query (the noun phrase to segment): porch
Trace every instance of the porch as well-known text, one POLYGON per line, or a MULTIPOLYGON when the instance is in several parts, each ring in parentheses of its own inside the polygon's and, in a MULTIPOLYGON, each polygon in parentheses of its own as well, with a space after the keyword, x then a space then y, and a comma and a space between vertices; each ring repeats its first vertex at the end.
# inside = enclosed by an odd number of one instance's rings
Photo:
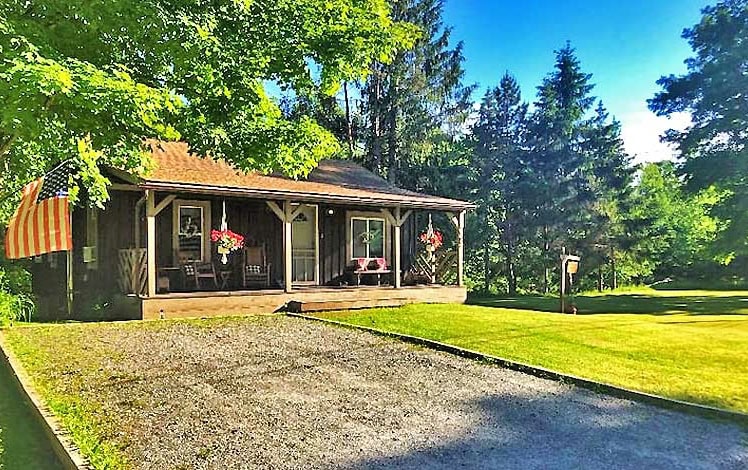
POLYGON ((255 313, 261 314, 278 312, 286 310, 300 312, 386 307, 396 307, 412 303, 464 303, 468 294, 464 287, 456 286, 423 285, 421 286, 404 286, 400 288, 368 286, 352 287, 303 287, 288 293, 278 289, 239 291, 192 292, 162 294, 140 298, 140 306, 143 319, 194 317, 255 313))
MULTIPOLYGON (((132 209, 134 248, 119 248, 118 282, 122 292, 133 298, 134 317, 146 319, 275 312, 290 308, 304 311, 398 306, 421 302, 443 303, 464 302, 467 294, 462 282, 464 212, 457 213, 387 207, 333 204, 322 201, 279 201, 229 196, 144 190, 118 185, 112 201, 129 198, 130 202, 118 206, 132 209), (229 229, 245 236, 247 247, 228 254, 224 263, 208 235, 225 213, 229 229), (418 237, 432 215, 442 223, 446 244, 430 262, 418 237), (198 266, 203 266, 203 278, 193 277, 198 266), (262 274, 247 279, 249 267, 262 274), (250 262, 249 251, 262 254, 250 262)), ((103 227, 121 225, 124 215, 111 212, 99 215, 119 220, 120 224, 103 220, 103 227)))

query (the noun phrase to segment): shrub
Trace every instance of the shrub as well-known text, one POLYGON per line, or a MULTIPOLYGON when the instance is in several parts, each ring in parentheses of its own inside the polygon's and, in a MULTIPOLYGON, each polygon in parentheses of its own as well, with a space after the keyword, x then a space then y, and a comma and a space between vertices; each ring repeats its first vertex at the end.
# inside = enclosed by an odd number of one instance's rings
POLYGON ((14 294, 0 290, 0 326, 6 326, 14 321, 31 321, 33 314, 35 313, 36 307, 32 297, 27 294, 14 294))

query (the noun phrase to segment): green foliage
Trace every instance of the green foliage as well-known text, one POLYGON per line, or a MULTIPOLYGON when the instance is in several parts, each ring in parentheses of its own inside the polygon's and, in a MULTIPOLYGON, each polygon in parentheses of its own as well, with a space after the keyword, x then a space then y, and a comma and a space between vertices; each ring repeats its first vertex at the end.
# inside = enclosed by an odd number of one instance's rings
POLYGON ((511 75, 505 74, 498 87, 488 91, 481 104, 478 120, 471 130, 474 152, 472 163, 474 200, 478 204, 477 217, 481 222, 468 228, 469 240, 474 240, 473 248, 482 251, 484 289, 489 291, 495 282, 504 283, 509 293, 539 289, 548 292, 554 282, 558 254, 562 246, 584 255, 583 269, 589 272, 608 262, 608 255, 621 231, 623 205, 631 178, 631 168, 620 135, 620 124, 611 118, 601 103, 593 110, 591 75, 584 73, 573 49, 568 45, 556 53, 555 67, 539 87, 534 113, 529 114, 527 104, 523 103, 518 85, 511 75))
POLYGON ((363 122, 358 137, 363 143, 363 153, 357 156, 366 166, 394 183, 415 190, 433 190, 433 167, 445 161, 460 130, 471 109, 470 95, 474 87, 464 87, 462 81, 464 75, 462 43, 450 47, 451 30, 443 25, 442 19, 444 6, 443 0, 393 0, 392 15, 394 19, 415 24, 422 32, 412 49, 399 51, 390 63, 373 63, 367 79, 360 87, 363 122))
POLYGON ((8 264, 3 266, 1 256, 0 259, 0 326, 6 326, 16 321, 30 321, 36 311, 31 285, 31 278, 28 272, 23 267, 8 264))
POLYGON ((631 208, 627 215, 627 223, 630 240, 630 251, 633 256, 632 265, 637 267, 635 277, 642 278, 653 274, 659 278, 691 272, 713 259, 714 255, 710 251, 710 247, 720 230, 720 222, 709 214, 712 207, 720 201, 720 194, 713 186, 694 195, 686 194, 681 181, 676 174, 674 165, 669 162, 646 164, 639 174, 639 183, 633 188, 631 208))
POLYGON ((715 185, 730 192, 717 206, 719 217, 730 224, 720 237, 722 249, 742 254, 748 253, 748 156, 746 128, 748 128, 748 103, 745 99, 745 91, 748 87, 748 76, 745 72, 748 62, 748 0, 725 0, 704 9, 701 21, 682 33, 693 49, 694 56, 686 61, 688 72, 679 76, 671 75, 662 77, 657 83, 664 89, 649 101, 650 108, 661 116, 683 111, 690 114, 693 125, 684 131, 669 130, 665 138, 679 147, 683 160, 682 171, 687 177, 690 189, 697 191, 715 185))
MULTIPOLYGON (((105 201, 107 182, 98 169, 106 164, 138 172, 147 170, 144 138, 185 139, 196 153, 228 160, 243 170, 279 171, 296 178, 308 174, 319 160, 338 152, 339 142, 307 114, 288 118, 265 92, 265 84, 272 81, 287 89, 333 94, 341 81, 365 77, 374 61, 387 63, 399 49, 410 47, 418 31, 410 24, 391 21, 386 0, 320 0, 252 1, 148 0, 134 3, 128 0, 94 1, 89 0, 22 2, 3 0, 0 4, 0 95, 4 105, 0 113, 0 192, 11 193, 61 160, 72 157, 79 168, 75 182, 86 188, 93 203, 105 201), (315 68, 319 70, 317 81, 313 77, 315 68)), ((4 202, 2 223, 15 201, 4 202)))

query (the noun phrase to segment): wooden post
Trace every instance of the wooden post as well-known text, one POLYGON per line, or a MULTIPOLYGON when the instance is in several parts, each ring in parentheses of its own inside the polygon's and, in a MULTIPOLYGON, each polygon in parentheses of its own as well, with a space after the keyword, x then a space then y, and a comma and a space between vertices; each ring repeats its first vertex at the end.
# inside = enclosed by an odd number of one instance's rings
POLYGON ((562 247, 561 262, 560 285, 560 313, 566 313, 565 305, 566 283, 566 267, 567 259, 565 247, 562 247))
POLYGON ((463 210, 456 215, 453 213, 448 212, 447 215, 450 220, 456 229, 457 233, 457 286, 464 286, 464 236, 465 216, 466 212, 463 210))
POLYGON ((283 212, 284 216, 283 221, 283 244, 284 266, 284 276, 285 292, 290 293, 292 290, 292 271, 293 267, 292 250, 292 227, 293 215, 292 206, 290 201, 284 201, 283 206, 283 212))
POLYGON ((464 284, 464 238, 465 216, 465 211, 461 211, 458 216, 457 232, 458 254, 457 280, 458 286, 462 287, 464 284))
POLYGON ((150 298, 156 295, 157 287, 156 252, 156 214, 155 191, 150 190, 146 190, 146 208, 147 230, 147 254, 146 258, 147 268, 147 293, 150 298))
POLYGON ((396 206, 394 213, 394 219, 398 222, 394 224, 393 247, 393 254, 394 286, 396 289, 401 287, 401 219, 400 208, 396 206))
MULTIPOLYGON (((73 319, 74 295, 73 270, 73 252, 72 248, 66 252, 66 272, 67 276, 66 289, 66 301, 67 319, 73 319)), ((69 226, 72 227, 72 222, 69 226)))

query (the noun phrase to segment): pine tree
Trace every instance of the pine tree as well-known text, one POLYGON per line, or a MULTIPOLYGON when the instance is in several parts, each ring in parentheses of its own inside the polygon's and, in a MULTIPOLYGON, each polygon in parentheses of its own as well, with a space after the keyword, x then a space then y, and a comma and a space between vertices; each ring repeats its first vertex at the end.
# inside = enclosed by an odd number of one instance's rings
POLYGON ((463 61, 462 42, 450 49, 451 30, 442 24, 444 0, 397 0, 392 3, 392 19, 407 21, 421 27, 422 35, 413 49, 398 54, 390 64, 375 63, 368 79, 361 87, 362 111, 367 124, 362 130, 365 152, 361 159, 365 165, 394 183, 413 189, 422 190, 430 184, 420 173, 423 168, 434 165, 442 157, 434 153, 443 150, 443 143, 456 137, 469 113, 471 105, 470 98, 472 87, 463 87, 462 80, 464 73, 462 66, 463 61))
POLYGON ((533 199, 529 200, 542 244, 543 259, 543 292, 549 292, 550 265, 556 261, 551 252, 552 248, 563 242, 578 224, 582 206, 589 202, 590 192, 584 170, 586 161, 583 147, 584 122, 596 99, 590 95, 594 85, 590 83, 591 74, 583 73, 574 49, 568 44, 556 53, 555 70, 546 77, 538 88, 538 98, 535 104, 536 109, 530 128, 530 177, 535 187, 533 199))
POLYGON ((621 124, 616 120, 611 118, 600 100, 592 118, 587 122, 583 137, 583 148, 586 161, 584 171, 591 196, 586 213, 582 213, 583 217, 578 236, 577 251, 585 253, 586 265, 596 269, 598 291, 604 288, 603 267, 610 261, 612 273, 610 285, 616 288, 615 253, 627 246, 624 228, 624 215, 627 211, 628 195, 632 181, 633 169, 630 156, 626 153, 621 135, 621 124))
POLYGON ((475 174, 477 214, 483 228, 478 234, 477 241, 482 245, 485 289, 488 290, 493 280, 490 267, 493 247, 498 243, 504 256, 505 264, 504 272, 507 282, 509 295, 515 295, 517 288, 517 281, 515 265, 516 247, 518 243, 525 209, 523 203, 527 187, 523 161, 524 143, 526 135, 527 104, 522 102, 520 89, 514 77, 507 73, 502 78, 499 85, 486 93, 481 103, 478 120, 472 130, 474 145, 473 167, 475 174))

